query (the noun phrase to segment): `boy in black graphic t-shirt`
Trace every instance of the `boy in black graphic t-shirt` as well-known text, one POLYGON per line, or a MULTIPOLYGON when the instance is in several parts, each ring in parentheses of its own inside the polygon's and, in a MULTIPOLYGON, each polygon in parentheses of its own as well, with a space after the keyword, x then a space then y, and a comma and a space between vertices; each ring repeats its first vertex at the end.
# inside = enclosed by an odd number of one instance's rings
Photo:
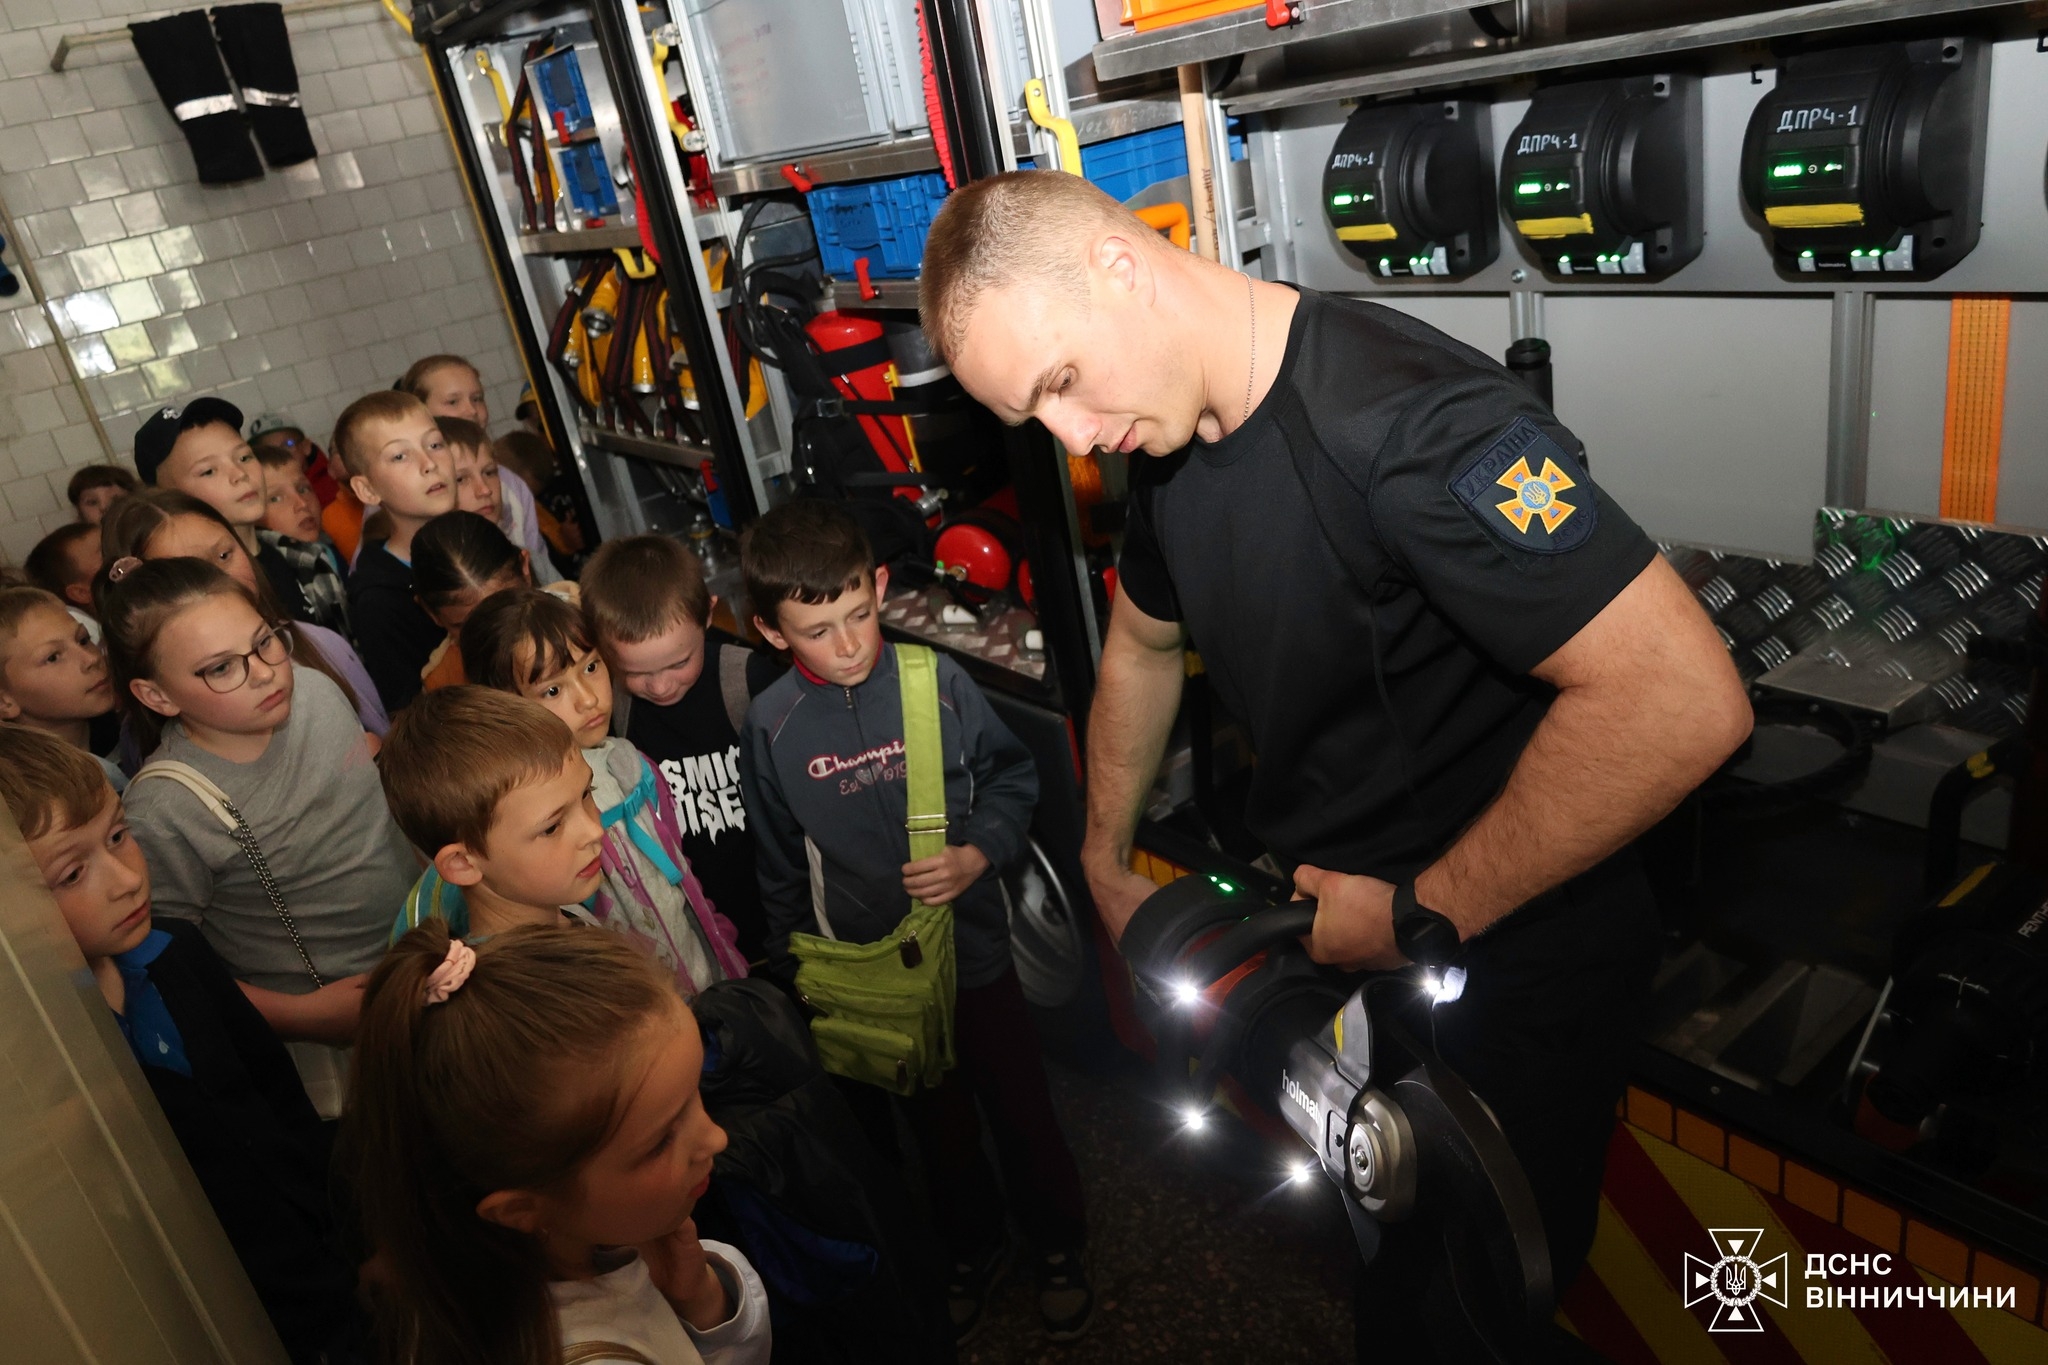
POLYGON ((610 669, 616 689, 611 728, 648 756, 674 793, 689 862, 714 905, 736 928, 739 946, 751 962, 761 959, 765 926, 756 876, 754 846, 740 785, 738 732, 750 696, 768 685, 780 671, 774 660, 707 626, 713 603, 696 557, 683 545, 660 535, 641 535, 604 543, 581 576, 582 602, 588 626, 610 669))

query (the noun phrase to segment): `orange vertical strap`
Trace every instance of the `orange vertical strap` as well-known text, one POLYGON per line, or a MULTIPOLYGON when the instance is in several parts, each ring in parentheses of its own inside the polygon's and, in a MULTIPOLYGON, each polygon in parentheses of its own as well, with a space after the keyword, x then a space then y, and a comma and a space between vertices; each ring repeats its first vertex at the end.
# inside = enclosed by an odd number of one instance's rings
POLYGON ((1987 522, 1996 520, 1999 464, 2005 391, 2011 299, 2002 297, 1955 297, 1952 303, 1940 509, 1942 517, 1987 522))

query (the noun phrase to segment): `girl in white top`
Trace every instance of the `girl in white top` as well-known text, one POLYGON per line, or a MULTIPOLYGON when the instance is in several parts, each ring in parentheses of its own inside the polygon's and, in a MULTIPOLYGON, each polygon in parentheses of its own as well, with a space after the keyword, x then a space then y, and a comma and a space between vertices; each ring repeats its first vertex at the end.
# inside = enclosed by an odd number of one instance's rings
POLYGON ((772 1348, 767 1299, 760 1280, 738 1249, 699 1239, 691 1216, 727 1137, 705 1110, 698 1088, 704 1054, 695 1020, 653 960, 613 935, 576 928, 523 926, 468 947, 434 918, 400 939, 369 982, 358 1041, 350 1148, 365 1230, 384 1263, 385 1323, 394 1355, 445 1365, 563 1365, 563 1361, 664 1365, 766 1365, 772 1348))

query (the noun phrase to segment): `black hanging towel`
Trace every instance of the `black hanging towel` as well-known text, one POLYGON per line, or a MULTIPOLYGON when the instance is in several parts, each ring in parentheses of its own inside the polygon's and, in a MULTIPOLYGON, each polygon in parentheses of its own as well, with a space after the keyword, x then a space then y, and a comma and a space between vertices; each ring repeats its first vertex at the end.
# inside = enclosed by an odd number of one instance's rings
POLYGON ((317 155, 301 105, 300 86, 280 3, 252 3, 214 8, 211 12, 214 31, 230 72, 241 89, 243 103, 266 162, 275 169, 311 160, 317 155))
POLYGON ((129 25, 134 46, 159 94, 181 128, 193 152, 201 184, 228 184, 260 177, 265 173, 250 137, 249 124, 239 106, 204 11, 195 10, 129 25))

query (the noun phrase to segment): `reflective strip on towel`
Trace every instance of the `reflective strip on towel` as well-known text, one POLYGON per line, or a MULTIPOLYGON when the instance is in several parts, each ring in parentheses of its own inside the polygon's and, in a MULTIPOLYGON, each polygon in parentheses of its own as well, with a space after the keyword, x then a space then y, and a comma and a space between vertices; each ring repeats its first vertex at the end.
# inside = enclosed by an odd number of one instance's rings
POLYGON ((277 92, 245 88, 241 91, 244 104, 255 106, 285 108, 299 108, 301 104, 300 92, 277 92))
POLYGON ((171 109, 174 117, 179 123, 204 117, 233 112, 238 108, 233 94, 220 94, 180 102, 171 109))

